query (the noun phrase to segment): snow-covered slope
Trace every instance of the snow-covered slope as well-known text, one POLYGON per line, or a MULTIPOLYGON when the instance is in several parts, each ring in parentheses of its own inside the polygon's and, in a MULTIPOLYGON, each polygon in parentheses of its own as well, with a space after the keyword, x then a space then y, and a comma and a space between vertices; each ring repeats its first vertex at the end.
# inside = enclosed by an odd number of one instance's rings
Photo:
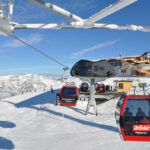
POLYGON ((0 149, 33 150, 72 150, 121 150, 149 150, 150 146, 149 142, 125 142, 121 140, 119 136, 114 114, 117 99, 112 100, 108 102, 98 106, 99 116, 97 117, 94 116, 93 109, 90 109, 90 114, 86 116, 84 115, 85 111, 85 105, 80 102, 78 104, 76 107, 63 107, 54 105, 55 101, 55 94, 49 92, 41 93, 25 93, 24 95, 20 95, 0 100, 0 149))
MULTIPOLYGON (((56 94, 58 90, 64 83, 56 79, 35 75, 25 75, 23 76, 17 75, 10 76, 0 77, 0 87, 1 94, 4 93, 8 96, 17 94, 17 96, 9 97, 0 99, 0 149, 33 150, 71 150, 116 150, 150 150, 150 146, 149 142, 123 142, 120 138, 114 115, 117 99, 114 99, 103 104, 98 106, 99 115, 96 118, 92 109, 90 109, 90 113, 86 116, 84 115, 87 102, 83 101, 81 102, 79 101, 77 107, 67 107, 55 106, 56 94), (35 92, 29 92, 22 94, 18 93, 25 89, 30 90, 28 89, 33 88, 40 89, 35 92), (51 84, 55 90, 53 94, 49 91, 51 84), (40 90, 42 88, 47 88, 46 91, 40 90)), ((81 82, 79 79, 69 77, 65 82, 76 82, 76 85, 79 86, 81 82)), ((113 78, 105 81, 106 84, 113 84, 113 78)), ((148 79, 141 80, 137 79, 134 81, 145 82, 149 83, 148 79)))

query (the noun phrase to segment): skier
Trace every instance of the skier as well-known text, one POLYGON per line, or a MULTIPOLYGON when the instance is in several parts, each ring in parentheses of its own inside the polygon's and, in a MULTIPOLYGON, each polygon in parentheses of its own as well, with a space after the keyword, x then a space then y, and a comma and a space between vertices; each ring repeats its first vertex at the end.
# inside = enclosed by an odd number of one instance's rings
POLYGON ((54 93, 52 85, 51 86, 51 94, 54 93))

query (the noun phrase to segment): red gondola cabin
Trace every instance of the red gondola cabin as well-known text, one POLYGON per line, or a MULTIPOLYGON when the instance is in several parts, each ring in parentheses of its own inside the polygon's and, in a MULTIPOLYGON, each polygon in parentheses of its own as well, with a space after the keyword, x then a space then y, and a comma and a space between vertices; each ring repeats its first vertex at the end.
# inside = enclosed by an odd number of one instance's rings
POLYGON ((88 92, 89 88, 89 84, 87 82, 83 82, 80 87, 80 91, 83 92, 88 92))
POLYGON ((96 88, 96 92, 101 93, 105 92, 105 85, 103 84, 97 84, 96 88))
POLYGON ((60 91, 61 92, 57 94, 56 104, 58 104, 58 100, 59 102, 62 106, 76 106, 78 99, 78 91, 76 86, 63 86, 60 91))
POLYGON ((118 102, 115 115, 117 124, 119 124, 120 133, 122 137, 125 141, 150 141, 150 96, 145 96, 147 95, 142 96, 134 95, 123 95, 118 102))

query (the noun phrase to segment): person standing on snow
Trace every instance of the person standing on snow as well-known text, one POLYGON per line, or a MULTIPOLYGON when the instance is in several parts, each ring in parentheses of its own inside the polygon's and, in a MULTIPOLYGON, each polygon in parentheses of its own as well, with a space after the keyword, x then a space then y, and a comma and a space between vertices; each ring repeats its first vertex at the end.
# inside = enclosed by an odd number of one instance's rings
POLYGON ((52 85, 51 86, 51 94, 54 93, 52 85))

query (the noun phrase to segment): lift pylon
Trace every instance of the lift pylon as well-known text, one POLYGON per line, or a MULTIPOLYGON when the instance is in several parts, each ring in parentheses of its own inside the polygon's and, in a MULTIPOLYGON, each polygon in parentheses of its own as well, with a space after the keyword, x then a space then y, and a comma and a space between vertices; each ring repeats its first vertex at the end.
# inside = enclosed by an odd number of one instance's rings
POLYGON ((86 109, 85 115, 87 115, 89 112, 90 107, 93 106, 95 114, 98 115, 98 112, 95 99, 95 83, 96 85, 95 80, 96 79, 92 78, 90 80, 90 95, 86 109))

